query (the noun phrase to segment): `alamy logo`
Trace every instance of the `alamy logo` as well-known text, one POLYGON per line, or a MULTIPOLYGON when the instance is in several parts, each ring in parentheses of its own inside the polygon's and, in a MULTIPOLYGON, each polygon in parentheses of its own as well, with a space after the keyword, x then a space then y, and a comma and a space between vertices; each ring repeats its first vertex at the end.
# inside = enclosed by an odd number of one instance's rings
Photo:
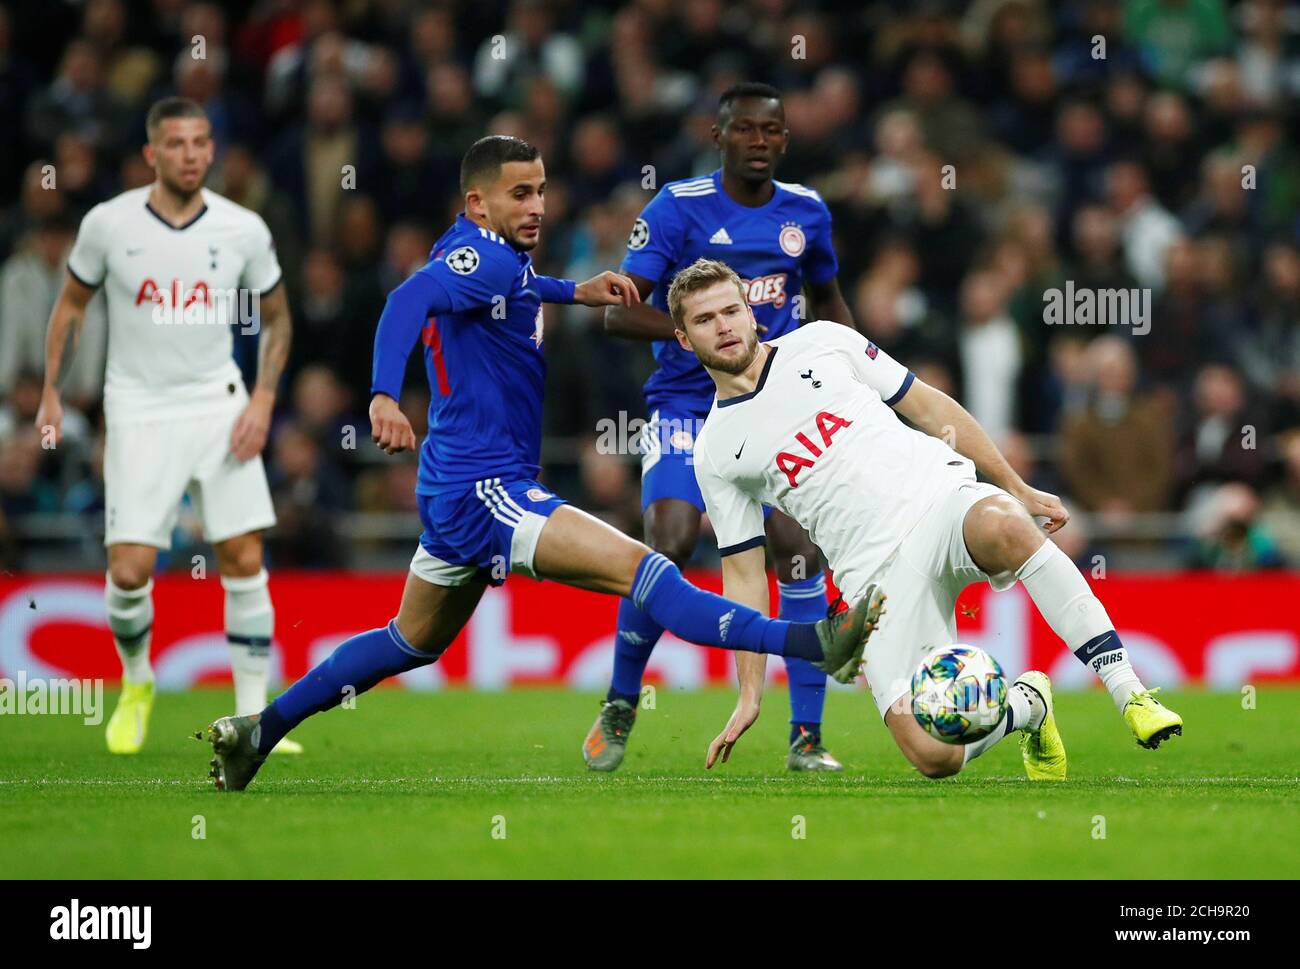
POLYGON ((1043 321, 1049 325, 1130 325, 1134 335, 1144 335, 1149 332, 1151 324, 1151 289, 1106 289, 1076 288, 1072 280, 1067 280, 1064 291, 1058 288, 1047 289, 1044 293, 1043 321))
POLYGON ((736 611, 734 608, 721 616, 719 620, 719 630, 720 640, 725 643, 727 639, 729 628, 736 611))
POLYGON ((79 941, 92 940, 131 941, 133 949, 148 949, 151 944, 151 906, 81 906, 79 900, 74 897, 69 906, 57 906, 51 910, 50 939, 58 941, 79 941))

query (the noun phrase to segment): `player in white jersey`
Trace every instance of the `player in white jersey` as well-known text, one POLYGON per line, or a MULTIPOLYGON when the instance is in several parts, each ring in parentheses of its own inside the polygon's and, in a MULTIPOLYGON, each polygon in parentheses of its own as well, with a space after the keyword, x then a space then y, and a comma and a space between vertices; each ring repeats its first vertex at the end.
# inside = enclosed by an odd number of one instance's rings
MULTIPOLYGON (((946 745, 927 734, 911 714, 911 676, 929 649, 956 642, 954 606, 964 586, 981 579, 1002 590, 1020 580, 1051 628, 1101 678, 1142 747, 1153 747, 1181 730, 1182 718, 1159 703, 1139 680, 1105 610, 1069 558, 1045 535, 1065 526, 1069 516, 1058 497, 1026 486, 969 413, 945 394, 925 384, 860 334, 833 322, 814 322, 768 343, 761 343, 738 276, 723 263, 701 259, 678 274, 670 287, 669 304, 680 345, 695 352, 714 380, 718 393, 695 446, 695 471, 723 557, 724 596, 757 609, 767 608, 762 505, 775 506, 803 525, 826 557, 847 602, 854 603, 873 582, 889 597, 888 616, 867 643, 863 670, 880 713, 907 760, 928 777, 949 776, 1013 731, 1020 731, 1025 768, 1031 779, 1064 779, 1067 759, 1053 716, 1050 680, 1040 671, 1025 672, 1012 686, 1005 720, 988 737, 964 746, 946 745), (976 481, 977 470, 992 483, 976 481)), ((706 764, 727 758, 737 739, 757 717, 764 679, 763 657, 737 654, 741 696, 730 722, 710 747, 706 764)))
POLYGON ((181 499, 188 492, 214 550, 225 594, 225 626, 231 653, 237 713, 255 712, 264 706, 273 620, 261 533, 276 522, 260 454, 266 442, 277 387, 289 350, 291 323, 272 237, 260 216, 202 187, 215 151, 208 120, 197 102, 169 97, 150 108, 143 156, 157 176, 150 186, 126 192, 91 209, 83 219, 68 264, 68 276, 51 315, 47 337, 45 386, 36 425, 57 442, 61 429, 60 377, 67 371, 66 350, 75 346, 87 304, 98 287, 105 288, 109 333, 104 396, 107 577, 106 600, 109 625, 123 665, 123 691, 107 729, 108 749, 115 753, 138 753, 145 739, 155 689, 148 649, 153 618, 152 578, 159 549, 168 550, 181 499), (261 329, 257 383, 250 397, 232 357, 233 326, 261 329))

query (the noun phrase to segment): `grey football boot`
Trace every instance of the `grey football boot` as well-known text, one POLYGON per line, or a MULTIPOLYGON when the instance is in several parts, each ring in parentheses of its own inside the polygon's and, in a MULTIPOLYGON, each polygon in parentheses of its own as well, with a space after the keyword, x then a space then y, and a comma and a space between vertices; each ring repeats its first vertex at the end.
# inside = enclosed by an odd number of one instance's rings
POLYGON ((266 755, 258 752, 261 732, 260 713, 249 716, 229 716, 221 718, 209 725, 206 738, 212 745, 214 755, 211 761, 209 774, 219 791, 242 791, 251 782, 266 759, 266 755))

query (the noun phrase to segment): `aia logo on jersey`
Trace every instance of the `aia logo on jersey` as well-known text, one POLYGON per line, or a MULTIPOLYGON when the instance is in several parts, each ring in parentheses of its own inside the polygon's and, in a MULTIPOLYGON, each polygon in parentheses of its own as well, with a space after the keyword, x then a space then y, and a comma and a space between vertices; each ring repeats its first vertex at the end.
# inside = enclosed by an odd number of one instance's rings
POLYGON ((168 290, 161 290, 153 279, 147 277, 139 287, 135 301, 137 307, 146 302, 174 307, 187 308, 196 303, 201 302, 205 305, 211 305, 212 301, 208 285, 205 281, 199 281, 190 289, 185 289, 179 279, 173 279, 168 290))
POLYGON ((825 449, 831 446, 834 434, 842 428, 851 426, 853 422, 839 417, 827 411, 821 411, 816 415, 814 423, 821 442, 820 448, 805 432, 800 432, 795 435, 795 440, 810 457, 796 452, 793 448, 779 452, 775 458, 776 467, 786 476, 791 488, 798 487, 797 477, 803 469, 813 467, 817 458, 821 457, 825 449))
POLYGON ((864 353, 871 359, 876 359, 879 351, 877 346, 873 342, 869 341, 864 353))
POLYGON ((780 230, 778 240, 782 251, 793 258, 800 257, 806 248, 806 237, 801 227, 795 223, 785 223, 780 230))
POLYGON ((742 281, 746 291, 746 300, 751 305, 771 304, 777 308, 783 307, 787 299, 786 288, 786 273, 779 273, 742 281))

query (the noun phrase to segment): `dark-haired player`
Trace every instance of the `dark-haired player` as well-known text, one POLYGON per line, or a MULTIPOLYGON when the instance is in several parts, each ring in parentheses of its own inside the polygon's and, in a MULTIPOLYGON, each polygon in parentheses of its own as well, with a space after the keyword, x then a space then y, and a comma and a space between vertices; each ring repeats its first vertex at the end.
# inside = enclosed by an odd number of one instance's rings
MULTIPOLYGON (((647 543, 681 566, 690 559, 698 539, 704 504, 692 469, 694 440, 710 407, 714 385, 693 355, 676 345, 666 303, 667 287, 676 272, 702 256, 726 262, 744 278, 747 298, 767 338, 777 338, 809 319, 828 319, 852 326, 851 316, 836 282, 837 262, 832 245, 830 212, 814 189, 773 179, 789 139, 780 92, 765 84, 743 83, 722 94, 712 137, 721 154, 721 168, 709 175, 666 184, 635 221, 621 269, 634 281, 644 302, 606 310, 606 331, 625 337, 652 340, 658 367, 644 387, 649 419, 642 441, 642 505, 647 543)), ((643 673, 663 627, 628 600, 620 605, 611 685, 600 714, 584 742, 583 755, 590 769, 612 771, 620 765, 634 720, 643 673)), ((812 621, 825 613, 826 588, 817 547, 791 518, 772 510, 766 524, 780 589, 780 618, 812 621)), ((841 770, 841 764, 823 747, 821 729, 826 677, 810 665, 795 659, 786 663, 792 713, 787 766, 793 770, 841 770)))
POLYGON ((537 149, 519 139, 496 136, 477 141, 462 160, 461 183, 466 209, 437 242, 428 263, 390 294, 376 332, 370 412, 373 438, 389 453, 415 448, 416 436, 398 404, 407 358, 417 339, 422 342, 431 394, 427 436, 421 447, 417 496, 423 528, 397 614, 388 624, 351 638, 256 716, 222 718, 208 728, 213 747, 212 775, 223 790, 241 790, 252 780, 269 750, 298 723, 391 676, 436 661, 467 622, 488 585, 500 585, 510 570, 630 599, 685 640, 724 648, 799 656, 846 680, 854 675, 867 637, 881 613, 881 593, 873 589, 853 611, 816 623, 779 622, 689 585, 671 561, 567 503, 537 481, 544 377, 542 302, 628 306, 639 298, 628 278, 608 271, 581 284, 536 274, 528 254, 538 243, 544 213, 545 171, 537 149))

